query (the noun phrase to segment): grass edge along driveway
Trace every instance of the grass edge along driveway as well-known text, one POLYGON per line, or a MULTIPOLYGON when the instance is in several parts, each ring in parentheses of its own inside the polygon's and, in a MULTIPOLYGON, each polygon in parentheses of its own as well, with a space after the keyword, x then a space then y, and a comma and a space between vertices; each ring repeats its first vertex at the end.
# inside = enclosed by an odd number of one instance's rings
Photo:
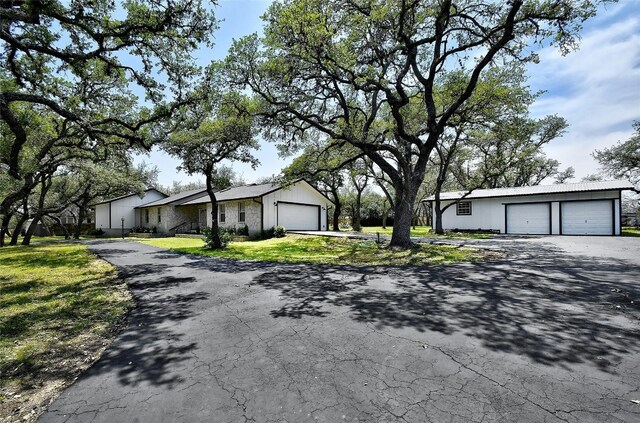
POLYGON ((420 244, 415 248, 407 250, 397 250, 379 246, 372 240, 300 235, 289 235, 285 237, 259 241, 231 242, 226 249, 220 250, 205 249, 203 240, 196 238, 171 238, 137 239, 138 242, 178 252, 206 256, 210 256, 230 259, 290 263, 305 263, 351 265, 422 265, 474 261, 484 259, 487 253, 477 249, 447 245, 420 244))
POLYGON ((116 279, 115 267, 91 254, 83 243, 55 242, 26 246, 5 247, 0 250, 0 362, 0 421, 15 422, 33 422, 48 404, 83 371, 97 359, 125 322, 125 315, 132 305, 132 300, 124 282, 116 279))

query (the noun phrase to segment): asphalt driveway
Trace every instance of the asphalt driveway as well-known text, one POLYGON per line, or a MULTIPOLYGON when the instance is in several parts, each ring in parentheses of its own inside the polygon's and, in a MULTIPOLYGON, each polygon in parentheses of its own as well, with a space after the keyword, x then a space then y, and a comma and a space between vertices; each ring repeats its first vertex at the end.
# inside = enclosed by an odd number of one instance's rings
POLYGON ((508 422, 640 422, 640 371, 640 238, 552 238, 501 239, 493 245, 508 250, 509 256, 501 261, 421 268, 375 268, 243 263, 175 254, 134 242, 97 242, 90 248, 119 267, 129 282, 137 302, 126 329, 93 367, 49 407, 39 422, 357 422, 508 422))

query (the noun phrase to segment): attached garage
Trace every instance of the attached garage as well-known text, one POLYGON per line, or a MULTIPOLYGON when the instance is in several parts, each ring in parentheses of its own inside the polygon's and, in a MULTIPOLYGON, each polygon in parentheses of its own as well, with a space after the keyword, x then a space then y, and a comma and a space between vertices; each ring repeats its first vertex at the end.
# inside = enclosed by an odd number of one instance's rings
MULTIPOLYGON (((491 231, 504 234, 557 235, 621 235, 622 229, 621 207, 623 190, 634 190, 634 185, 627 181, 598 181, 564 184, 544 185, 476 190, 471 192, 448 192, 440 194, 440 207, 442 214, 442 226, 444 230, 483 231, 491 231)), ((436 207, 435 198, 431 196, 425 200, 432 209, 436 207)))
POLYGON ((320 230, 320 226, 321 216, 320 211, 321 207, 319 205, 309 204, 303 204, 279 201, 277 205, 277 224, 284 226, 286 221, 286 230, 320 230))
POLYGON ((561 213, 561 227, 560 233, 566 235, 611 235, 615 234, 614 221, 615 205, 613 200, 595 200, 593 201, 584 201, 562 202, 560 207, 561 213))
POLYGON ((550 203, 527 203, 523 204, 506 204, 506 233, 511 234, 551 234, 551 210, 550 203))

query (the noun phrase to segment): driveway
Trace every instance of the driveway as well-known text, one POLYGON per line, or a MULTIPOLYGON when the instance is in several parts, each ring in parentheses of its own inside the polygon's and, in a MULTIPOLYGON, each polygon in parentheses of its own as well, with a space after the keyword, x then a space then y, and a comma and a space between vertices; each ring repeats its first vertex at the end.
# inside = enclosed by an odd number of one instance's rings
POLYGON ((640 368, 640 238, 550 238, 498 239, 493 244, 508 251, 508 257, 499 261, 419 268, 379 268, 243 263, 175 254, 133 242, 96 242, 90 248, 119 267, 130 284, 138 305, 129 318, 129 325, 98 362, 52 404, 39 422, 402 422, 640 422, 640 368))

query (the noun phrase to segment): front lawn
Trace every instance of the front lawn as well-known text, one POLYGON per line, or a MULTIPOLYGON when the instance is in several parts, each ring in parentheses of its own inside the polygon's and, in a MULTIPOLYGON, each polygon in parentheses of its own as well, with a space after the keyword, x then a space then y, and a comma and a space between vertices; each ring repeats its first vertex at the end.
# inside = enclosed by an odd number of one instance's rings
POLYGON ((124 321, 124 315, 132 303, 124 283, 115 281, 115 267, 89 253, 86 245, 75 243, 61 243, 55 242, 25 247, 21 246, 0 248, 0 359, 0 421, 34 421, 48 400, 56 395, 96 359, 124 321))
MULTIPOLYGON (((438 235, 432 232, 431 231, 431 226, 417 226, 411 228, 411 237, 432 238, 437 238, 452 239, 456 238, 479 239, 486 239, 491 238, 491 234, 470 233, 450 232, 443 235, 438 235)), ((363 227, 361 233, 366 234, 375 235, 376 233, 380 233, 380 235, 388 236, 392 236, 393 226, 387 226, 386 228, 378 227, 363 227)))
POLYGON ((345 238, 314 236, 289 235, 284 238, 276 238, 262 241, 232 242, 225 250, 213 250, 205 249, 203 240, 191 238, 173 238, 141 239, 137 241, 147 244, 184 253, 219 257, 232 259, 292 263, 312 263, 354 265, 419 265, 480 260, 487 255, 477 249, 461 248, 456 246, 421 244, 416 248, 408 250, 396 250, 380 247, 373 240, 357 240, 345 238))

